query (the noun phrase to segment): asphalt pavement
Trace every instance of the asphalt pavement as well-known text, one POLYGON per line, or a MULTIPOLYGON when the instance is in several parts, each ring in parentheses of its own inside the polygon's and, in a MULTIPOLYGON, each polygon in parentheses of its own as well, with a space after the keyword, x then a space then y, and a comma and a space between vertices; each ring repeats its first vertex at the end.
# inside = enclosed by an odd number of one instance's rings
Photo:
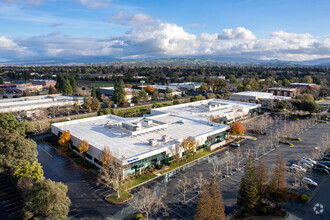
MULTIPOLYGON (((112 219, 130 219, 137 213, 128 204, 118 205, 111 205, 105 202, 102 198, 109 192, 100 188, 90 179, 90 175, 78 167, 70 160, 57 153, 55 149, 46 143, 38 144, 38 159, 44 167, 45 177, 56 181, 60 181, 68 185, 68 194, 72 202, 69 215, 70 219, 104 219, 109 216, 112 219)), ((143 185, 160 193, 166 192, 166 196, 165 201, 169 208, 169 212, 172 219, 192 219, 198 199, 198 189, 191 190, 187 197, 188 203, 182 203, 182 198, 177 189, 178 182, 186 175, 192 182, 201 172, 207 180, 211 175, 212 161, 222 159, 225 151, 219 151, 205 158, 180 169, 169 173, 143 185)), ((264 157, 270 171, 276 160, 277 155, 281 155, 288 167, 303 156, 308 156, 315 146, 320 144, 322 135, 330 133, 330 125, 326 124, 317 124, 297 136, 302 138, 302 142, 296 142, 294 147, 290 147, 282 144, 279 148, 267 153, 264 157)), ((233 172, 230 178, 221 178, 220 186, 222 191, 225 205, 226 213, 230 213, 239 208, 236 204, 237 193, 243 171, 233 172)), ((241 151, 244 152, 249 148, 255 147, 258 142, 268 137, 259 135, 257 140, 244 140, 241 144, 241 151)), ((139 192, 140 187, 136 187, 131 191, 134 195, 139 192)), ((274 124, 270 131, 280 128, 280 124, 274 124)), ((288 172, 289 185, 292 180, 292 176, 288 172)), ((236 149, 229 146, 228 151, 233 151, 236 149)), ((322 175, 317 181, 321 182, 323 178, 322 175)), ((314 189, 310 189, 310 192, 305 192, 310 195, 314 189)), ((161 217, 161 212, 154 216, 161 217)), ((241 166, 245 166, 243 161, 241 166)))

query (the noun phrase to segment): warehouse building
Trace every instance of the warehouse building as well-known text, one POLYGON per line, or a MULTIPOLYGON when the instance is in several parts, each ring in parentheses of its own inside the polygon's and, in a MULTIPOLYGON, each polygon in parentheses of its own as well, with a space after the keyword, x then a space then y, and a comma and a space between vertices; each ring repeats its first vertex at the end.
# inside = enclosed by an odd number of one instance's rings
POLYGON ((23 98, 16 98, 4 99, 0 100, 0 113, 5 113, 16 112, 25 111, 25 112, 38 109, 46 109, 51 107, 72 106, 74 105, 75 97, 77 100, 79 105, 83 104, 84 102, 83 98, 82 97, 78 97, 66 95, 62 95, 57 95, 35 96, 21 97, 23 98))
POLYGON ((62 132, 67 130, 70 131, 71 139, 70 147, 78 154, 77 147, 80 141, 84 140, 88 142, 90 146, 86 155, 86 159, 100 167, 100 155, 104 147, 108 147, 114 156, 125 168, 125 175, 139 172, 143 169, 156 164, 165 164, 169 162, 176 153, 182 156, 185 152, 180 148, 180 152, 176 152, 178 144, 188 137, 193 137, 198 144, 198 149, 208 147, 212 150, 225 144, 227 136, 230 126, 225 123, 252 115, 260 109, 260 105, 256 104, 237 102, 225 100, 212 99, 166 107, 162 108, 152 109, 150 116, 146 117, 133 118, 124 118, 112 115, 108 115, 89 118, 52 124, 52 133, 57 136, 62 132), (212 115, 224 118, 223 124, 210 122, 208 119, 212 115))

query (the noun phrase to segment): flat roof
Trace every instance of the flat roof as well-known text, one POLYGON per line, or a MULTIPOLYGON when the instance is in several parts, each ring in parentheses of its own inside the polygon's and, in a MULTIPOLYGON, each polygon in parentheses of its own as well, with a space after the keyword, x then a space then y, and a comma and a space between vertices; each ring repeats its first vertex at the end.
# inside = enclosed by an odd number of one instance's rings
POLYGON ((167 124, 167 127, 135 135, 131 135, 123 130, 111 128, 106 125, 118 122, 132 122, 142 120, 143 117, 125 120, 127 119, 111 115, 95 117, 91 118, 58 123, 52 125, 62 130, 69 130, 71 135, 81 140, 85 140, 91 145, 101 150, 106 146, 108 146, 116 157, 120 158, 123 156, 128 159, 163 148, 167 148, 168 145, 182 139, 190 136, 195 137, 207 133, 224 131, 230 129, 229 125, 217 124, 205 121, 199 121, 182 117, 178 115, 174 115, 162 114, 164 115, 147 117, 147 119, 153 119, 167 124), (157 140, 157 144, 153 146, 148 143, 151 138, 157 140), (165 142, 162 141, 162 136, 165 135, 169 137, 169 141, 165 142))
POLYGON ((267 89, 280 90, 295 90, 295 88, 279 87, 271 87, 273 88, 269 88, 267 89))
POLYGON ((241 92, 230 94, 232 95, 236 95, 249 96, 253 96, 255 97, 269 95, 273 95, 270 93, 265 92, 249 91, 243 91, 245 92, 241 92))

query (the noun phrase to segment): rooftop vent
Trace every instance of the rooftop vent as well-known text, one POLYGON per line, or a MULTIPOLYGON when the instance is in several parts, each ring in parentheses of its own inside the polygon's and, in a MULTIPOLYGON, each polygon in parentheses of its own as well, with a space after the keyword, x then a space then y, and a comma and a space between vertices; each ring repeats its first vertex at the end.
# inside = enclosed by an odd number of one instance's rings
POLYGON ((155 146, 157 144, 157 140, 153 139, 151 139, 150 138, 149 143, 151 146, 155 146))
POLYGON ((170 139, 170 137, 166 135, 164 135, 163 134, 162 139, 164 142, 168 142, 170 139))
POLYGON ((184 124, 184 120, 180 120, 175 123, 184 124))

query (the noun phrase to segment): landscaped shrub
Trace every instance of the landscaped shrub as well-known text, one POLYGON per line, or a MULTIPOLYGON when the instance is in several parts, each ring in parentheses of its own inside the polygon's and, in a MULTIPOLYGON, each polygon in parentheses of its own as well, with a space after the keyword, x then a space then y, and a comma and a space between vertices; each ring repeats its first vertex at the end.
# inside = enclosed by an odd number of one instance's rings
POLYGON ((290 146, 294 146, 291 142, 285 141, 281 141, 280 139, 279 143, 285 144, 290 146))
POLYGON ((255 134, 266 135, 267 135, 267 133, 262 131, 258 129, 252 129, 251 132, 255 134))
POLYGON ((307 202, 309 200, 309 196, 305 194, 303 194, 300 196, 300 200, 304 202, 307 202))
POLYGON ((301 141, 301 138, 293 137, 284 136, 284 138, 291 140, 301 141))
POLYGON ((135 216, 135 220, 144 220, 145 219, 143 215, 142 214, 138 214, 135 216))

